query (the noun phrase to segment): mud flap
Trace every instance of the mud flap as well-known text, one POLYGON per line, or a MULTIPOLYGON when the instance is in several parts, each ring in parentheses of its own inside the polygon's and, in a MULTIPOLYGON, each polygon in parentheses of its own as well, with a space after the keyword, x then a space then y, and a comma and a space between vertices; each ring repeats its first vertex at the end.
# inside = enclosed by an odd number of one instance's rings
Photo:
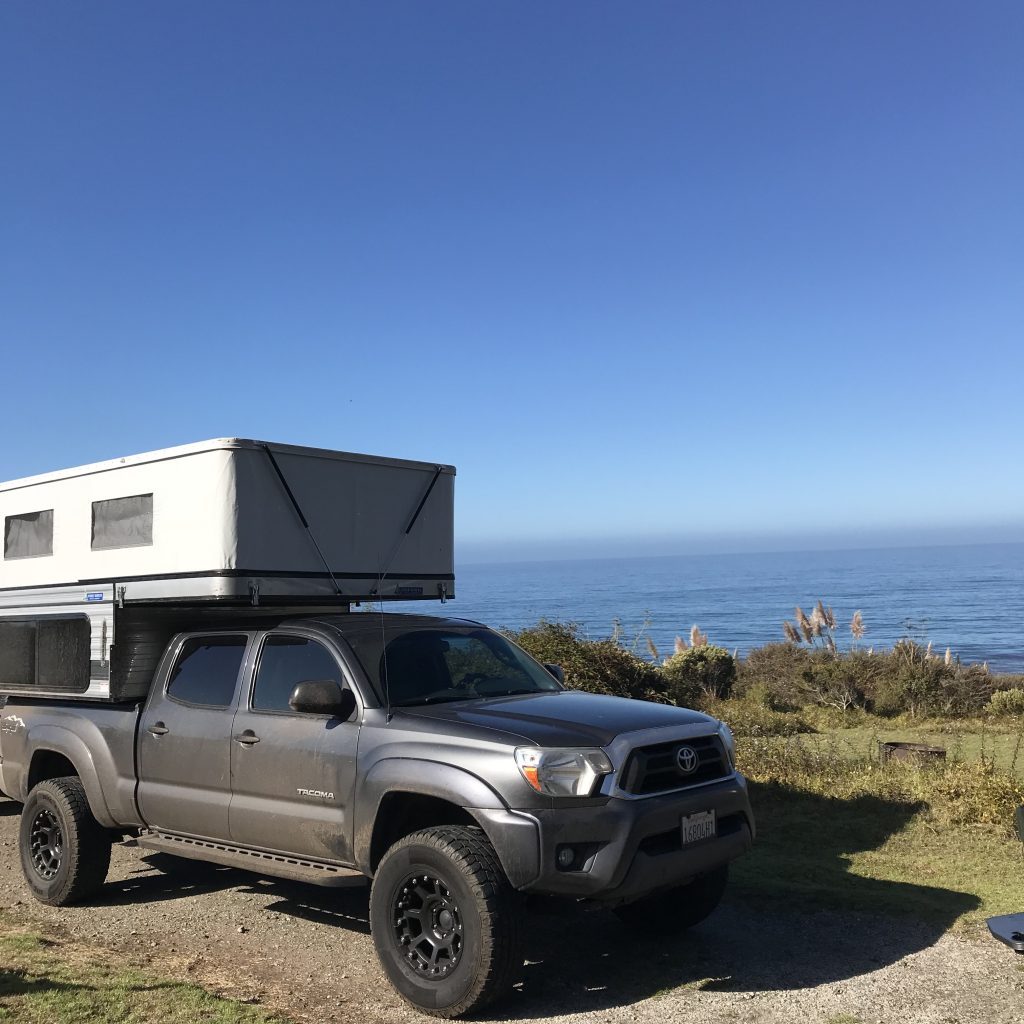
POLYGON ((992 936, 1004 943, 1016 952, 1024 954, 1024 913, 1020 913, 989 918, 987 924, 992 936))

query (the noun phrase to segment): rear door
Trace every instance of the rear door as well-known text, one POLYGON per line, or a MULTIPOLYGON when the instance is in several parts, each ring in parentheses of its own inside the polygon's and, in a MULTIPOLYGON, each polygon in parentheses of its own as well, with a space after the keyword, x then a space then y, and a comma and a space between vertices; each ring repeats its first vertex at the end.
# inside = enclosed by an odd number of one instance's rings
POLYGON ((328 716, 296 713, 287 705, 294 686, 300 681, 332 679, 344 688, 353 688, 339 652, 317 635, 297 627, 270 631, 261 639, 252 686, 242 695, 234 722, 231 750, 232 795, 230 813, 230 832, 233 843, 294 855, 351 864, 352 834, 351 801, 354 786, 360 709, 347 722, 328 716))
POLYGON ((232 725, 239 683, 254 634, 236 632, 193 634, 176 638, 169 653, 172 663, 162 692, 153 693, 141 719, 138 744, 139 804, 143 818, 149 826, 170 832, 223 841, 229 840, 230 766, 232 725))

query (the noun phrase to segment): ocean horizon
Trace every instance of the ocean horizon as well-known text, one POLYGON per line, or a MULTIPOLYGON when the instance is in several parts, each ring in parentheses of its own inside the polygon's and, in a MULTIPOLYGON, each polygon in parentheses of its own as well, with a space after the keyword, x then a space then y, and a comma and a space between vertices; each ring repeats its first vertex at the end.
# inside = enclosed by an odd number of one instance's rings
MULTIPOLYGON (((808 612, 819 598, 836 612, 838 645, 849 646, 849 623, 855 611, 861 611, 867 628, 861 647, 887 648, 905 636, 943 653, 947 647, 964 662, 987 662, 995 672, 1024 672, 1024 543, 983 544, 751 553, 651 556, 457 564, 455 597, 445 608, 452 615, 478 620, 499 628, 521 629, 542 619, 576 623, 582 634, 594 638, 611 636, 618 620, 624 641, 646 657, 648 636, 663 656, 672 652, 676 635, 687 636, 692 625, 697 624, 711 642, 743 654, 752 647, 783 639, 782 622, 793 617, 797 604, 808 612)), ((423 603, 408 603, 407 609, 425 611, 423 603)))

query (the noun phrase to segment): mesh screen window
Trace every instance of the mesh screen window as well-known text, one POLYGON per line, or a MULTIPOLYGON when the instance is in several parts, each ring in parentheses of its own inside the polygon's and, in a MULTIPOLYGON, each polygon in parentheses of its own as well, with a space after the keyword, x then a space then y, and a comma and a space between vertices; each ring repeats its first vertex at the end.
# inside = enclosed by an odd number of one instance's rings
POLYGON ((151 546, 153 542, 153 493, 92 502, 92 530, 91 549, 98 550, 145 546, 151 546))
POLYGON ((52 691, 83 692, 89 688, 91 625, 85 617, 55 618, 28 620, 0 620, 0 687, 23 690, 36 689, 52 691))
POLYGON ((4 559, 11 559, 37 557, 53 555, 53 509, 9 516, 5 518, 4 529, 4 559))

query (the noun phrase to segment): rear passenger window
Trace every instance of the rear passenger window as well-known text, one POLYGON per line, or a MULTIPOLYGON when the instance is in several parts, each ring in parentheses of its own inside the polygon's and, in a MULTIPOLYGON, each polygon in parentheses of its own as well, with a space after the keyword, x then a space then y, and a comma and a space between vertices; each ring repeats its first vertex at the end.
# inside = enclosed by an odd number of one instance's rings
POLYGON ((185 641, 173 668, 167 688, 168 696, 180 702, 218 708, 228 707, 232 702, 241 665, 248 641, 245 635, 193 637, 185 641))
POLYGON ((317 680, 335 680, 340 686, 344 685, 337 661, 320 643, 302 637, 283 635, 270 635, 265 640, 259 661, 251 705, 253 710, 272 711, 290 711, 289 700, 297 682, 317 680))

